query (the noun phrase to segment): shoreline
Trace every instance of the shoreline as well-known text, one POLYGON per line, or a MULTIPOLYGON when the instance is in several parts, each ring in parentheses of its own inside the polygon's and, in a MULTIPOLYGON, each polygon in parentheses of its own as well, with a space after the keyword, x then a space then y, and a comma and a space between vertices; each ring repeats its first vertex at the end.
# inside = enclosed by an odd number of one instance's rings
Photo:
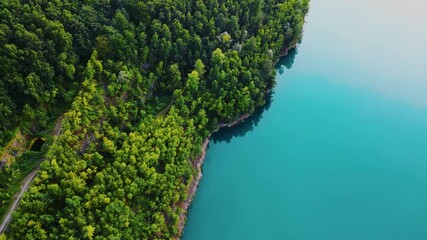
POLYGON ((188 213, 188 209, 191 204, 196 193, 198 188, 199 183, 202 177, 202 166, 204 162, 208 145, 209 145, 210 139, 213 134, 224 128, 232 127, 238 124, 243 122, 253 114, 245 114, 230 123, 224 124, 219 124, 216 130, 215 130, 203 141, 201 154, 193 160, 191 162, 195 168, 197 172, 197 176, 192 180, 189 188, 187 194, 188 194, 187 199, 180 204, 179 207, 182 211, 179 216, 178 229, 178 234, 172 239, 179 240, 182 236, 183 230, 186 224, 188 213))
MULTIPOLYGON (((202 166, 204 162, 208 145, 209 145, 210 139, 213 134, 224 128, 232 127, 244 121, 254 113, 247 113, 230 123, 223 123, 218 125, 217 129, 210 133, 208 137, 203 141, 201 154, 193 160, 191 160, 192 165, 196 168, 197 176, 191 181, 190 186, 187 193, 187 199, 177 206, 182 210, 179 216, 178 227, 178 231, 177 235, 172 238, 175 240, 181 239, 184 228, 187 222, 188 210, 189 206, 190 206, 197 191, 199 183, 202 177, 202 166)), ((278 54, 278 58, 286 57, 291 49, 298 48, 298 41, 291 44, 287 47, 284 47, 278 54)), ((271 89, 266 91, 269 92, 273 90, 271 89)))
POLYGON ((295 43, 290 44, 290 46, 286 47, 283 48, 278 54, 279 59, 283 57, 286 57, 288 55, 289 51, 298 47, 299 42, 295 42, 295 43))

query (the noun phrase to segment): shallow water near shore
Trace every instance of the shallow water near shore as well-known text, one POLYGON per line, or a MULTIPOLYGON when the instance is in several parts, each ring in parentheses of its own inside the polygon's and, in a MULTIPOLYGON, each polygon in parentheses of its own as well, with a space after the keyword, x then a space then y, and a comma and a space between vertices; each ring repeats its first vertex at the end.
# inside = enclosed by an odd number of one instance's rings
POLYGON ((312 0, 302 45, 278 67, 277 84, 269 105, 239 126, 223 130, 213 136, 203 167, 203 176, 189 213, 188 222, 183 235, 183 240, 253 239, 326 240, 386 240, 427 239, 427 59, 427 29, 423 25, 427 22, 426 3, 420 0, 388 1, 312 0))

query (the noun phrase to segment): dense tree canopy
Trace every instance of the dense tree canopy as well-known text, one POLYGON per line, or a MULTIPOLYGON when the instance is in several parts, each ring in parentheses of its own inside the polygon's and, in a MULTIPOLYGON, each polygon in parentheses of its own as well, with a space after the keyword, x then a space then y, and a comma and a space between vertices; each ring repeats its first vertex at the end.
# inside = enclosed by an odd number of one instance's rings
POLYGON ((47 151, 38 176, 22 201, 7 232, 9 239, 167 239, 179 236, 178 222, 181 211, 180 205, 187 197, 188 188, 196 172, 191 161, 200 153, 202 142, 219 124, 232 121, 243 114, 250 113, 265 103, 265 95, 274 85, 274 65, 282 51, 300 40, 305 16, 308 10, 308 0, 146 0, 93 0, 89 1, 71 0, 51 1, 0 0, 0 146, 4 146, 11 137, 14 129, 19 128, 27 134, 45 132, 53 121, 63 113, 61 133, 47 151))

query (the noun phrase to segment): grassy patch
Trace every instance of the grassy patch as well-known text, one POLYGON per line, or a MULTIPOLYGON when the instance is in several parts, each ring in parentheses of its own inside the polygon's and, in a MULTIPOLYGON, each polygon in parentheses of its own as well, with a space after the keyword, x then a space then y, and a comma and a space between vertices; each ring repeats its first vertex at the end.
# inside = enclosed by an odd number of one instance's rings
POLYGON ((14 162, 15 158, 15 156, 20 154, 27 149, 28 141, 26 136, 22 134, 22 133, 19 129, 15 129, 14 136, 12 140, 2 149, 0 157, 1 157, 0 161, 4 163, 9 166, 14 162))

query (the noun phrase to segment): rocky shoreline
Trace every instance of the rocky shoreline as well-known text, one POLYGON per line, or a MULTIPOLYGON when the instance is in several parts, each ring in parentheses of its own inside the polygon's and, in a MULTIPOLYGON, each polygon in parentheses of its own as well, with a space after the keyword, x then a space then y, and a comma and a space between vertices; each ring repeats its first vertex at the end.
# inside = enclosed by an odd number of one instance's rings
POLYGON ((290 50, 291 50, 298 47, 298 42, 296 42, 291 44, 287 47, 284 47, 279 53, 278 55, 280 59, 281 58, 287 56, 290 50))
MULTIPOLYGON (((182 235, 183 230, 185 226, 188 209, 192 202, 197 190, 200 181, 202 177, 202 166, 206 155, 206 151, 211 137, 213 133, 217 132, 221 129, 227 127, 231 127, 236 125, 242 122, 253 114, 245 114, 240 117, 231 123, 227 123, 219 124, 218 128, 214 131, 203 141, 201 154, 196 158, 192 161, 193 167, 195 167, 197 172, 197 176, 193 179, 190 185, 187 195, 187 199, 181 203, 179 207, 182 210, 179 217, 178 228, 178 234, 172 239, 179 240, 182 235)), ((284 47, 279 53, 279 58, 287 56, 290 50, 295 48, 298 46, 298 42, 290 44, 288 47, 284 47)), ((267 91, 268 93, 271 89, 267 91)))
POLYGON ((214 131, 203 141, 201 154, 197 158, 192 161, 193 166, 195 167, 197 172, 197 176, 193 179, 190 185, 187 195, 187 199, 183 202, 179 206, 182 210, 179 217, 178 228, 178 235, 173 239, 180 239, 182 233, 185 226, 188 209, 194 197, 198 187, 200 181, 202 177, 202 166, 205 159, 206 153, 207 148, 210 141, 210 138, 213 133, 217 132, 221 129, 227 127, 231 127, 236 125, 242 122, 248 118, 252 114, 244 114, 233 122, 225 124, 219 124, 218 128, 214 131))

